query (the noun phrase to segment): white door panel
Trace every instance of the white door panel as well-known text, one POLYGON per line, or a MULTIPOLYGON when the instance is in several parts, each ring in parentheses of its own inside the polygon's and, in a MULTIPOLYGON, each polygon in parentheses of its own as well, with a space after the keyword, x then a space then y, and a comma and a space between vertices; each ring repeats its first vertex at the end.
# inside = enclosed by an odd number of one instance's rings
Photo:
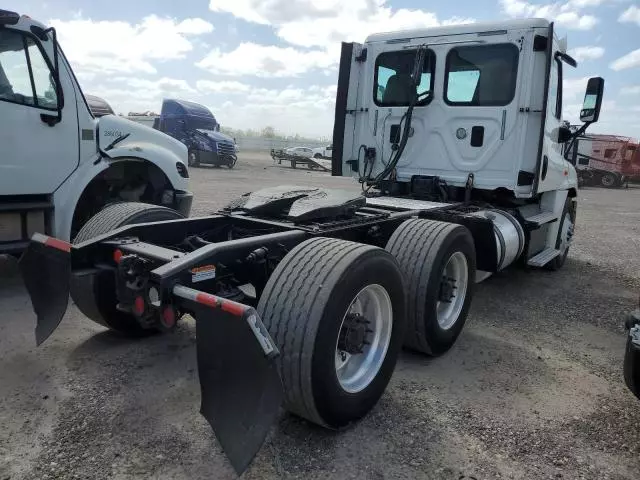
MULTIPOLYGON (((431 39, 425 42, 435 56, 435 63, 422 68, 423 76, 432 72, 433 82, 431 100, 425 105, 415 107, 411 125, 413 132, 396 167, 397 179, 407 181, 414 175, 436 175, 453 185, 464 186, 469 174, 474 173, 476 187, 494 188, 500 186, 514 188, 522 160, 514 153, 523 151, 524 135, 523 131, 525 114, 520 112, 520 106, 529 102, 526 96, 530 94, 528 72, 520 67, 528 64, 530 51, 524 48, 524 37, 532 32, 522 30, 488 37, 479 42, 477 35, 431 39), (497 63, 505 63, 505 51, 509 54, 506 64, 513 58, 519 63, 508 83, 512 96, 493 86, 500 82, 497 63), (448 55, 458 55, 462 52, 481 63, 472 63, 463 58, 450 63, 461 76, 453 77, 445 86, 448 55), (476 73, 467 75, 466 64, 476 73), (462 90, 470 84, 470 93, 462 90), (450 89, 448 103, 446 91, 450 89), (459 45, 468 40, 469 44, 459 45)), ((397 106, 371 103, 371 96, 380 90, 385 91, 389 85, 373 85, 377 70, 380 77, 380 65, 397 74, 405 74, 413 68, 391 62, 376 64, 383 52, 415 52, 419 45, 417 40, 415 46, 386 44, 370 45, 368 65, 362 73, 359 93, 360 105, 370 104, 372 108, 364 114, 356 144, 376 145, 377 155, 373 176, 381 171, 389 160, 393 144, 392 130, 397 132, 407 109, 406 103, 397 106)), ((428 88, 424 79, 417 93, 428 88)), ((385 71, 386 80, 390 82, 391 75, 385 71)))
POLYGON ((56 116, 57 99, 51 75, 50 65, 46 62, 38 42, 31 36, 5 28, 0 30, 0 144, 2 148, 0 160, 0 195, 35 194, 48 194, 53 192, 68 176, 78 164, 78 125, 75 107, 76 101, 72 85, 65 69, 60 74, 63 91, 67 94, 66 103, 69 107, 64 110, 62 121, 52 126, 44 122, 40 115, 56 116))

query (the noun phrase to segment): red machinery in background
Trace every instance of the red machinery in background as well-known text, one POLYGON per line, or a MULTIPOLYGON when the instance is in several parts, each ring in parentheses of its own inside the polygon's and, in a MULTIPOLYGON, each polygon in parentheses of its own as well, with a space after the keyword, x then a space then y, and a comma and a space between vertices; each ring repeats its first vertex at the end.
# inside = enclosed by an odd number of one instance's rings
POLYGON ((567 157, 577 168, 580 185, 598 185, 609 188, 624 186, 629 181, 640 181, 640 144, 634 138, 613 135, 591 134, 578 137, 567 153, 567 157))

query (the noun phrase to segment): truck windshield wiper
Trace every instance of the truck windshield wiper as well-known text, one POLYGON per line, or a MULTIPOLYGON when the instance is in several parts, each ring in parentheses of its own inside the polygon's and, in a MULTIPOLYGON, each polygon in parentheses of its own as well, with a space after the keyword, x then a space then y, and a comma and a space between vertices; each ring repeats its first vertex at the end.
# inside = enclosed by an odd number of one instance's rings
POLYGON ((117 138, 107 146, 104 150, 104 151, 108 151, 115 147, 116 145, 130 136, 130 133, 128 133, 124 135, 117 138))

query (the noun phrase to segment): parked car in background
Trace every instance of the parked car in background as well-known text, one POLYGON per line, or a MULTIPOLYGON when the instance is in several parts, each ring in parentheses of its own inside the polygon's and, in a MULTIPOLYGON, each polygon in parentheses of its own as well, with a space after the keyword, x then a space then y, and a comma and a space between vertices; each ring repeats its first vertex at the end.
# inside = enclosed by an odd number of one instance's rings
POLYGON ((305 147, 293 147, 285 149, 285 153, 291 155, 299 156, 308 158, 312 158, 314 153, 312 148, 305 147))
POLYGON ((313 157, 316 158, 331 158, 333 149, 332 145, 327 146, 315 148, 311 150, 313 150, 313 157))

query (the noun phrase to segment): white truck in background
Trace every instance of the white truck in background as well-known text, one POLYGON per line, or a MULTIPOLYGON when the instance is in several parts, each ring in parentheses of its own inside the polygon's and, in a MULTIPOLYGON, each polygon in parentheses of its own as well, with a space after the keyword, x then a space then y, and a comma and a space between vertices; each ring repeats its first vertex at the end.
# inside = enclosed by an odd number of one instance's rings
POLYGON ((114 115, 106 115, 98 119, 93 116, 71 67, 57 43, 55 30, 18 13, 0 10, 0 143, 2 150, 0 161, 0 253, 18 254, 24 249, 33 233, 46 233, 70 241, 86 221, 109 204, 122 201, 137 201, 171 207, 186 216, 190 213, 192 195, 188 190, 187 150, 183 144, 164 134, 114 115))
POLYGON ((312 149, 313 154, 313 158, 328 158, 328 159, 332 158, 333 150, 333 145, 329 145, 327 146, 315 148, 312 149))

